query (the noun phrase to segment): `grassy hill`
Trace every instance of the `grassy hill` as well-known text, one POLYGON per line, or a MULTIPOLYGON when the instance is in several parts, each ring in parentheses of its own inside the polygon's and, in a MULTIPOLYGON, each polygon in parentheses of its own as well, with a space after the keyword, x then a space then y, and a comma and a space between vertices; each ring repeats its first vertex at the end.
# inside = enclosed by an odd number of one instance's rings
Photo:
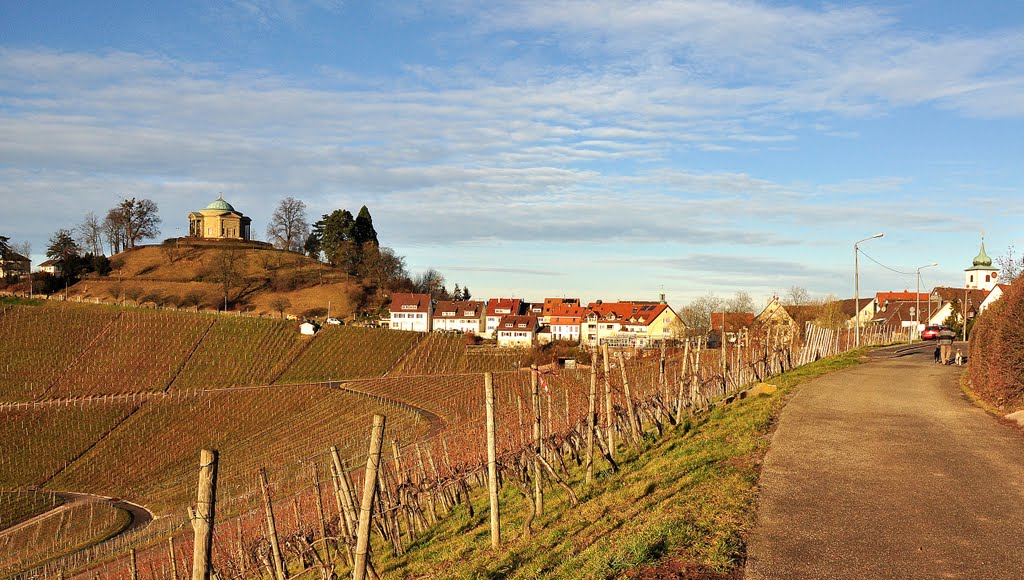
MULTIPOLYGON (((313 309, 326 309, 330 301, 332 316, 346 317, 353 312, 352 295, 360 289, 360 282, 341 271, 300 254, 277 250, 265 244, 225 241, 202 241, 183 238, 158 245, 142 246, 117 254, 110 259, 114 270, 107 276, 90 276, 69 288, 69 295, 111 303, 147 303, 169 306, 186 303, 189 296, 197 296, 199 309, 223 309, 224 287, 222 280, 229 254, 237 274, 228 291, 229 308, 265 314, 277 314, 272 302, 278 298, 285 298, 292 305, 285 311, 297 315, 313 309)), ((189 301, 188 308, 197 306, 189 301)))

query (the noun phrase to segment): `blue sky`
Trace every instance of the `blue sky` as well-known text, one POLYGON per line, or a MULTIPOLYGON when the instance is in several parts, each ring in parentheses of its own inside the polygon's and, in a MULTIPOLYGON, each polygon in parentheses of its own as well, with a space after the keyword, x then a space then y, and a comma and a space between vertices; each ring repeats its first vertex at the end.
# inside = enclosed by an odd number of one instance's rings
MULTIPOLYGON (((406 257, 412 272, 434 266, 481 297, 514 294, 533 299, 564 294, 588 299, 653 298, 663 290, 676 306, 709 291, 724 295, 747 289, 757 302, 797 284, 817 294, 852 295, 853 241, 883 230, 887 237, 863 245, 873 257, 904 272, 936 260, 942 267, 926 271, 925 284, 960 284, 984 230, 990 255, 1000 255, 1010 243, 1022 248, 1022 135, 1024 110, 1024 5, 1015 2, 777 3, 735 1, 687 2, 388 2, 241 0, 233 2, 4 2, 0 8, 0 234, 31 243, 38 257, 54 228, 74 226, 89 209, 101 214, 125 195, 151 198, 160 205, 165 237, 183 234, 188 213, 221 194, 252 219, 260 236, 276 202, 287 195, 305 200, 312 219, 337 207, 369 206, 382 241, 406 257)), ((862 261, 863 291, 913 288, 915 280, 862 261)))

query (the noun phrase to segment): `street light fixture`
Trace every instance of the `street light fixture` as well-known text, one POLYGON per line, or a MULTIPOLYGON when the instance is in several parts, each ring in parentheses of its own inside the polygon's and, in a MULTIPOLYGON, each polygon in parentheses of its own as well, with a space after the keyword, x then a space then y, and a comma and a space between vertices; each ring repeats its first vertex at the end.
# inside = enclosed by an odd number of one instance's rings
POLYGON ((855 331, 855 347, 859 347, 859 333, 861 322, 859 303, 859 244, 866 241, 883 237, 885 233, 879 233, 872 236, 859 240, 854 244, 855 262, 855 316, 856 320, 855 331))
POLYGON ((915 322, 917 326, 916 328, 920 333, 920 311, 921 313, 920 304, 920 292, 921 270, 928 267, 935 267, 939 265, 937 262, 934 262, 920 267, 916 269, 917 281, 916 306, 915 322))

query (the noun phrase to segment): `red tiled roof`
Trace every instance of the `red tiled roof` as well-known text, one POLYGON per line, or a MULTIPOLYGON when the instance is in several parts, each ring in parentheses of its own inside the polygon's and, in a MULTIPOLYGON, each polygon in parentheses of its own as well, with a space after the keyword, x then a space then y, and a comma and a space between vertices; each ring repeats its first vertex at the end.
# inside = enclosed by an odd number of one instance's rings
POLYGON ((565 305, 574 305, 578 307, 580 306, 580 300, 577 298, 545 298, 543 305, 543 310, 542 314, 545 316, 552 316, 555 308, 565 305))
POLYGON ((518 315, 520 311, 522 300, 517 298, 493 298, 488 301, 487 306, 486 317, 498 316, 518 315), (500 313, 496 312, 500 309, 507 309, 509 312, 500 313))
POLYGON ((917 313, 917 300, 908 300, 898 301, 890 300, 884 310, 881 310, 874 316, 873 321, 888 325, 896 325, 906 321, 913 321, 919 314, 921 323, 927 322, 926 306, 920 309, 926 313, 922 314, 917 313), (912 309, 914 312, 913 316, 911 313, 912 309))
POLYGON ((895 301, 916 301, 918 293, 921 301, 928 300, 929 292, 923 292, 919 293, 905 290, 901 292, 896 291, 884 292, 880 292, 876 293, 876 299, 880 306, 884 304, 886 300, 895 301))
POLYGON ((391 312, 428 312, 431 301, 430 294, 393 293, 390 309, 391 312))
POLYGON ((432 318, 437 319, 481 318, 485 304, 481 301, 440 301, 436 304, 432 318))
POLYGON ((588 305, 583 316, 588 317, 592 314, 597 315, 600 321, 613 321, 624 324, 648 326, 655 320, 668 308, 667 304, 656 302, 615 302, 599 304, 595 302, 588 305))
POLYGON ((752 313, 733 312, 725 313, 718 312, 711 314, 711 327, 713 331, 721 332, 723 324, 723 316, 726 326, 726 332, 733 332, 745 328, 749 328, 753 326, 756 316, 752 313))
POLYGON ((537 316, 521 315, 510 315, 502 318, 497 327, 496 331, 524 331, 535 332, 539 327, 539 322, 537 316), (521 324, 526 326, 520 326, 521 324))

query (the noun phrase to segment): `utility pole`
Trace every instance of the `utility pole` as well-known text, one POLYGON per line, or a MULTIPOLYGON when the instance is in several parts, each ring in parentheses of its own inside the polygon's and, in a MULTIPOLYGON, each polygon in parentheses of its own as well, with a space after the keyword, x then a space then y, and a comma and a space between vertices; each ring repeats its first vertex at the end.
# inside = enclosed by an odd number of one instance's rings
POLYGON ((883 237, 885 233, 879 233, 869 237, 860 240, 854 243, 855 266, 855 347, 859 347, 859 333, 861 322, 859 303, 859 244, 862 242, 883 237))
MULTIPOLYGON (((934 262, 920 267, 916 269, 917 277, 917 292, 915 297, 916 299, 915 322, 917 325, 916 331, 920 332, 920 315, 921 311, 920 306, 920 293, 921 271, 923 268, 938 266, 938 262, 934 262)), ((930 296, 929 301, 930 303, 930 296)))

